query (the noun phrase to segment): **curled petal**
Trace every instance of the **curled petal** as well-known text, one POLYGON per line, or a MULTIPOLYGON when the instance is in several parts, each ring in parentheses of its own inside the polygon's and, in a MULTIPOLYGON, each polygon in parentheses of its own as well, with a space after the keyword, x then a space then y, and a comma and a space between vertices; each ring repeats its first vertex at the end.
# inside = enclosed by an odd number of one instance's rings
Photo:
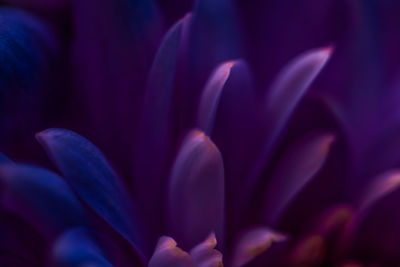
POLYGON ((223 256, 222 253, 217 250, 214 249, 217 244, 217 240, 214 233, 212 233, 209 237, 190 251, 190 254, 196 266, 201 267, 222 267, 223 265, 223 259, 222 261, 223 256))
POLYGON ((296 58, 280 73, 275 82, 267 93, 265 101, 265 124, 267 128, 264 145, 256 163, 249 176, 250 182, 250 186, 254 186, 255 181, 268 160, 277 143, 279 137, 293 112, 311 84, 328 61, 332 53, 332 47, 312 50, 305 53, 296 58))
POLYGON ((159 240, 154 253, 149 262, 148 266, 151 267, 195 267, 190 256, 188 253, 177 247, 177 243, 173 239, 169 237, 163 236, 159 240))
MULTIPOLYGON (((138 199, 148 212, 148 221, 161 224, 162 206, 164 184, 166 179, 165 174, 167 170, 168 158, 172 141, 172 103, 174 91, 173 86, 175 70, 183 25, 190 21, 190 14, 188 14, 168 31, 159 49, 154 61, 149 75, 141 111, 141 119, 137 143, 135 149, 134 173, 135 171, 134 188, 138 195, 138 199), (153 186, 157 184, 160 186, 153 186)), ((159 235, 156 230, 160 225, 156 226, 152 225, 155 234, 159 235)))
POLYGON ((282 242, 288 239, 287 237, 281 233, 275 232, 268 228, 264 227, 258 227, 245 230, 239 236, 235 243, 235 246, 233 251, 232 266, 236 267, 245 265, 264 252, 272 245, 277 242, 282 242))
POLYGON ((141 237, 143 233, 140 228, 135 208, 133 202, 121 181, 102 154, 94 145, 84 138, 77 134, 71 131, 63 129, 49 129, 35 135, 54 163, 62 173, 74 191, 95 211, 101 216, 135 247, 142 245, 141 237))
POLYGON ((224 88, 225 84, 229 77, 231 69, 235 64, 235 61, 229 61, 220 65, 214 72, 211 76, 204 89, 201 97, 197 120, 197 124, 199 128, 204 131, 206 135, 211 135, 218 106, 221 95, 224 88))
POLYGON ((224 175, 222 159, 220 153, 217 148, 212 142, 204 133, 197 130, 192 130, 184 140, 173 165, 168 192, 168 208, 169 228, 179 242, 185 247, 190 248, 199 243, 206 238, 209 233, 215 231, 219 239, 222 239, 222 235, 224 216, 224 175))
POLYGON ((84 225, 86 222, 86 218, 84 209, 75 196, 67 184, 56 174, 41 168, 24 165, 6 164, 0 165, 0 182, 3 190, 1 198, 1 202, 7 208, 18 214, 37 228, 46 236, 50 238, 71 227, 84 225))
POLYGON ((332 145, 335 139, 334 135, 327 133, 319 133, 317 134, 310 134, 304 138, 292 148, 284 154, 283 158, 279 164, 271 180, 266 193, 266 204, 264 213, 269 223, 277 223, 285 208, 296 196, 311 180, 318 172, 325 162, 328 156, 332 145))
POLYGON ((110 267, 114 266, 106 259, 101 249, 92 238, 90 234, 86 229, 82 228, 75 228, 64 232, 53 245, 51 251, 51 256, 52 266, 62 267, 85 266, 95 266, 110 267))

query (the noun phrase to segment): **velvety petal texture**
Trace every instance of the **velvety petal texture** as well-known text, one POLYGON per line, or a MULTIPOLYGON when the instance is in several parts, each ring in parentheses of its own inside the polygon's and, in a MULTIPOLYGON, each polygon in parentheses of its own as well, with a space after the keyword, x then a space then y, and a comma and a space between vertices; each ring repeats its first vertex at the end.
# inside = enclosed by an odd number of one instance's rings
POLYGON ((113 265, 107 260, 102 251, 95 242, 90 235, 90 232, 84 228, 74 228, 63 233, 56 241, 52 248, 51 253, 51 266, 63 267, 82 266, 93 266, 112 267, 113 265))
POLYGON ((169 183, 167 203, 168 207, 169 230, 179 243, 185 248, 191 248, 206 238, 210 232, 215 232, 217 237, 223 241, 224 217, 224 172, 222 159, 220 153, 217 148, 210 139, 203 132, 196 130, 192 130, 184 139, 174 162, 169 183))
POLYGON ((71 131, 63 129, 49 129, 37 134, 36 137, 72 188, 87 205, 88 205, 130 242, 136 248, 144 248, 143 231, 141 227, 139 218, 131 197, 115 172, 111 167, 103 155, 94 145, 84 138, 77 134, 71 131))
POLYGON ((16 213, 33 225, 45 236, 50 239, 54 238, 63 231, 71 227, 83 225, 87 223, 87 218, 83 207, 69 187, 60 176, 50 171, 38 167, 16 164, 2 164, 0 167, 0 181, 2 189, 1 198, 1 204, 8 209, 16 213))

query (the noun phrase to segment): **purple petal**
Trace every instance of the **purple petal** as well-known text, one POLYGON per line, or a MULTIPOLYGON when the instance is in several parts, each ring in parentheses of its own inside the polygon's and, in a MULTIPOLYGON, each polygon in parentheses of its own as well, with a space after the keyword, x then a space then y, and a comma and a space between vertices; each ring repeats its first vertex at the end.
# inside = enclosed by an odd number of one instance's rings
POLYGON ((275 243, 284 241, 288 238, 281 233, 275 232, 268 228, 264 227, 260 227, 256 228, 251 228, 246 230, 239 234, 239 236, 236 240, 232 256, 232 266, 234 267, 243 266, 250 262, 259 255, 263 253, 275 243))
POLYGON ((211 76, 204 89, 200 101, 197 119, 197 125, 199 129, 204 131, 206 135, 211 135, 214 126, 214 122, 222 91, 224 88, 225 84, 229 77, 231 68, 237 63, 234 61, 229 61, 220 65, 214 72, 211 76))
POLYGON ((164 236, 159 239, 156 249, 154 253, 149 262, 148 266, 151 267, 193 267, 195 266, 192 261, 189 254, 177 247, 177 243, 173 239, 169 237, 164 236))
POLYGON ((3 189, 1 200, 2 204, 8 209, 18 214, 40 230, 46 237, 51 238, 68 228, 86 224, 86 220, 85 211, 67 184, 56 174, 41 168, 23 165, 5 164, 0 165, 0 181, 3 189))
POLYGON ((176 158, 172 168, 170 182, 168 192, 168 208, 169 228, 173 235, 184 248, 190 248, 204 240, 210 232, 215 232, 219 240, 223 240, 224 202, 224 174, 222 158, 217 148, 212 142, 204 133, 197 130, 193 130, 185 138, 176 158))
POLYGON ((109 267, 113 266, 105 257, 101 249, 94 241, 87 230, 83 228, 76 228, 67 231, 61 235, 58 239, 53 245, 51 251, 51 258, 52 266, 61 266, 65 267, 80 266, 100 266, 109 267))
POLYGON ((36 135, 37 139, 45 149, 47 153, 57 167, 62 173, 75 192, 95 211, 101 216, 134 246, 136 249, 143 244, 141 237, 143 233, 139 225, 139 220, 133 202, 121 181, 102 154, 94 145, 84 138, 73 132, 65 129, 48 129, 36 135))
POLYGON ((138 138, 135 150, 136 155, 134 165, 135 178, 134 181, 134 188, 142 205, 145 205, 148 212, 148 220, 157 224, 151 226, 154 230, 155 238, 159 236, 158 229, 162 221, 161 217, 162 211, 163 190, 166 177, 168 158, 172 141, 172 110, 173 86, 178 50, 180 43, 182 28, 190 19, 190 14, 174 25, 166 35, 159 49, 150 72, 141 112, 141 125, 139 129, 138 138), (160 186, 153 186, 157 184, 160 186))
POLYGON ((223 259, 222 261, 223 255, 219 251, 214 249, 217 244, 217 240, 214 233, 212 233, 209 237, 190 251, 190 255, 192 258, 195 265, 199 267, 208 267, 223 266, 223 259))
POLYGON ((330 149, 335 139, 334 135, 325 133, 319 133, 317 134, 310 134, 301 140, 285 153, 274 174, 268 185, 265 201, 266 205, 263 213, 269 223, 274 224, 278 222, 288 204, 293 201, 296 196, 310 181, 318 172, 325 162, 329 154, 330 149))
POLYGON ((255 182, 277 144, 278 139, 293 112, 311 84, 329 59, 332 52, 332 47, 317 49, 309 51, 301 55, 288 64, 286 68, 279 74, 275 82, 267 93, 265 100, 265 124, 267 128, 264 145, 260 154, 248 178, 250 187, 253 187, 255 182))

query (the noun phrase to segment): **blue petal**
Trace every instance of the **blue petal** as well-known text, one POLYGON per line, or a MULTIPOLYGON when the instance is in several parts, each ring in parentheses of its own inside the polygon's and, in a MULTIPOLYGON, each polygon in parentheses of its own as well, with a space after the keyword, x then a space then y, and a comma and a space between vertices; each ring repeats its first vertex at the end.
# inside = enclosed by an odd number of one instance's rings
POLYGON ((139 222, 133 202, 124 186, 101 152, 91 143, 87 140, 74 132, 64 129, 49 129, 37 134, 37 138, 55 164, 60 170, 74 191, 95 211, 101 216, 123 236, 138 250, 138 246, 143 246, 142 231, 139 226, 139 222))
POLYGON ((134 173, 135 173, 134 188, 142 205, 146 205, 146 209, 149 222, 152 222, 152 228, 155 234, 154 238, 158 237, 157 229, 161 228, 162 220, 162 203, 164 191, 162 185, 165 183, 169 152, 172 141, 172 103, 174 91, 173 86, 175 71, 183 24, 187 23, 190 19, 190 15, 188 15, 173 26, 166 35, 159 49, 152 66, 148 79, 147 87, 142 105, 141 116, 141 120, 135 152, 134 173), (153 186, 156 184, 160 186, 153 186))
POLYGON ((66 183, 57 174, 41 168, 24 165, 6 164, 0 165, 0 182, 2 185, 2 190, 1 203, 8 209, 18 214, 40 230, 46 237, 51 238, 70 227, 84 225, 86 221, 85 211, 66 183))
POLYGON ((169 229, 178 242, 185 248, 191 248, 201 242, 208 236, 210 232, 215 232, 218 239, 224 244, 224 202, 224 172, 222 158, 217 148, 212 142, 204 133, 197 130, 192 130, 185 139, 179 151, 172 168, 168 193, 168 199, 167 203, 168 207, 169 229))
POLYGON ((91 266, 112 267, 113 265, 107 260, 98 244, 94 241, 90 234, 86 229, 82 228, 75 228, 65 232, 61 236, 53 245, 51 251, 51 266, 63 267, 82 266, 91 266))

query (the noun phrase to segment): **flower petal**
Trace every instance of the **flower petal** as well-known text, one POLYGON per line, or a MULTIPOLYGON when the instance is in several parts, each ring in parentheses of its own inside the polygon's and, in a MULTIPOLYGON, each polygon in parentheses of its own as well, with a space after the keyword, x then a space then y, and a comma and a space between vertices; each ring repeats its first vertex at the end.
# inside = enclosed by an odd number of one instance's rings
POLYGON ((281 72, 272 86, 267 93, 265 101, 265 121, 267 129, 265 139, 265 143, 259 156, 250 174, 248 179, 251 187, 253 187, 256 181, 274 149, 277 145, 278 139, 291 115, 311 84, 330 58, 332 51, 332 47, 317 49, 309 51, 301 55, 288 64, 286 68, 281 72))
POLYGON ((265 201, 266 205, 264 211, 265 216, 267 221, 272 224, 276 224, 287 206, 296 196, 310 181, 318 172, 325 162, 329 154, 330 149, 335 139, 334 135, 327 133, 319 133, 317 134, 311 134, 305 137, 285 153, 274 174, 269 183, 265 197, 265 201))
POLYGON ((195 267, 189 254, 177 247, 177 243, 173 239, 169 237, 164 236, 159 239, 156 249, 154 253, 149 262, 148 267, 195 267))
POLYGON ((240 236, 237 238, 233 252, 232 265, 234 267, 243 266, 250 262, 256 257, 264 252, 276 242, 283 242, 288 238, 284 235, 265 227, 249 228, 238 235, 240 236))
POLYGON ((105 258, 101 249, 94 241, 87 230, 83 228, 75 228, 64 232, 54 244, 51 250, 51 256, 52 266, 66 267, 79 266, 99 266, 110 267, 114 266, 105 258))
POLYGON ((326 250, 326 243, 325 239, 321 236, 316 234, 312 234, 305 237, 296 244, 291 254, 289 261, 289 266, 321 266, 323 260, 325 256, 326 250))
POLYGON ((48 238, 52 238, 61 232, 71 227, 83 225, 87 222, 84 209, 75 196, 67 184, 56 174, 41 168, 24 165, 6 164, 0 165, 0 182, 3 190, 1 198, 2 204, 8 209, 18 214, 37 228, 43 234, 48 238))
POLYGON ((49 129, 35 135, 54 163, 63 174, 67 181, 75 192, 95 211, 101 216, 134 246, 136 249, 143 244, 141 237, 143 233, 139 225, 139 220, 133 202, 121 181, 102 154, 94 145, 84 138, 74 132, 64 129, 49 129))
POLYGON ((185 138, 176 158, 172 168, 170 182, 168 192, 168 207, 169 229, 184 248, 190 248, 199 243, 206 238, 209 233, 215 231, 219 240, 223 240, 224 204, 224 174, 222 158, 218 150, 209 138, 204 133, 197 130, 193 130, 185 138))
POLYGON ((134 187, 139 200, 148 212, 148 221, 152 223, 151 228, 154 229, 155 238, 159 236, 160 223, 162 225, 162 203, 164 191, 163 190, 166 178, 168 159, 172 142, 172 100, 174 91, 173 84, 175 73, 175 69, 181 37, 182 28, 190 19, 190 13, 173 26, 166 35, 159 49, 152 66, 148 79, 147 87, 142 105, 141 116, 141 125, 139 129, 138 138, 135 149, 134 174, 135 172, 134 187), (160 186, 153 186, 156 184, 160 186))
POLYGON ((217 250, 214 249, 217 244, 217 241, 214 233, 212 233, 208 238, 198 245, 192 249, 191 248, 190 254, 196 266, 201 267, 222 267, 223 265, 223 259, 222 261, 223 256, 222 253, 217 250))
POLYGON ((229 61, 224 63, 217 67, 217 68, 211 76, 204 89, 200 100, 199 109, 197 119, 197 124, 198 128, 204 131, 206 135, 211 135, 214 126, 214 122, 220 98, 226 82, 229 77, 231 68, 237 63, 234 61, 229 61))

